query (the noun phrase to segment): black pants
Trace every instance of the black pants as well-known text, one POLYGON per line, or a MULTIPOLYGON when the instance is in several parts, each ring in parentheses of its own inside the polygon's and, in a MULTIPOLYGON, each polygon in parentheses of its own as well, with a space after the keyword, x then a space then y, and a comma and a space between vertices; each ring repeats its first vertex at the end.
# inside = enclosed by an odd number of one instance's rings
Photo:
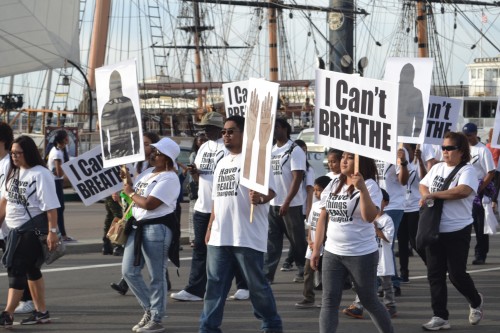
POLYGON ((466 271, 468 253, 470 245, 472 227, 470 225, 458 231, 447 233, 440 233, 438 242, 429 246, 426 248, 427 268, 427 275, 430 286, 431 296, 431 303, 434 316, 448 320, 449 314, 447 307, 447 300, 448 296, 447 289, 446 274, 448 271, 450 281, 455 287, 467 300, 470 305, 474 308, 480 305, 481 299, 470 276, 466 271))
POLYGON ((472 210, 472 214, 474 221, 473 225, 476 236, 475 256, 477 260, 478 259, 486 260, 487 254, 489 251, 489 235, 484 234, 484 229, 485 213, 483 207, 475 204, 473 204, 472 210))
POLYGON ((409 245, 417 252, 424 262, 426 262, 425 251, 416 251, 416 237, 418 226, 419 215, 419 211, 414 212, 406 212, 404 213, 399 227, 397 236, 398 242, 399 257, 400 269, 401 276, 409 277, 409 245))

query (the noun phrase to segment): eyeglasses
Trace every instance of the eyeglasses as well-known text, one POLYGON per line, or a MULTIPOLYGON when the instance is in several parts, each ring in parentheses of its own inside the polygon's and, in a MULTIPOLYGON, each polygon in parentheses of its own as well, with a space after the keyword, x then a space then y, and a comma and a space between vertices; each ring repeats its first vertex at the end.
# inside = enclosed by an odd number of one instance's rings
POLYGON ((239 130, 235 129, 222 129, 221 132, 222 136, 225 136, 227 134, 229 136, 233 135, 234 132, 239 132, 239 130))
POLYGON ((25 152, 19 151, 12 151, 10 152, 11 156, 16 157, 23 154, 25 152))
POLYGON ((447 145, 449 146, 441 146, 442 151, 453 151, 459 149, 459 147, 457 146, 451 145, 447 145))

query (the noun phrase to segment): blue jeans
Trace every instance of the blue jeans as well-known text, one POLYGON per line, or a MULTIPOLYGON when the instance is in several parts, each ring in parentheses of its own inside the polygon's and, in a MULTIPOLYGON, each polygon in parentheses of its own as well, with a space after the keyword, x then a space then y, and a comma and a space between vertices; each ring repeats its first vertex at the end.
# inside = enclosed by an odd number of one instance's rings
POLYGON ((398 275, 398 271, 395 258, 394 251, 394 247, 398 232, 399 226, 401 222, 404 212, 404 210, 386 210, 385 213, 390 216, 393 221, 394 225, 394 233, 393 242, 391 248, 393 256, 393 262, 394 266, 395 274, 392 279, 393 285, 396 289, 400 287, 400 282, 401 282, 398 275))
POLYGON ((270 206, 268 217, 269 225, 267 247, 267 253, 265 256, 264 272, 268 280, 272 282, 281 257, 283 245, 283 238, 285 234, 290 242, 290 246, 294 253, 293 257, 297 267, 304 267, 305 261, 305 254, 307 249, 307 245, 304 221, 302 213, 302 206, 289 207, 287 214, 284 216, 279 216, 279 206, 270 206))
POLYGON ((203 309, 200 320, 200 333, 218 333, 222 332, 220 328, 222 321, 225 302, 227 296, 236 270, 239 268, 244 278, 248 283, 248 287, 255 317, 262 321, 261 329, 282 332, 282 322, 280 317, 277 312, 276 305, 272 290, 263 273, 263 268, 264 254, 251 248, 227 246, 208 246, 207 267, 207 285, 203 309))
POLYGON ((205 293, 207 278, 206 267, 207 247, 205 243, 205 238, 211 213, 203 213, 195 211, 193 215, 194 237, 194 244, 192 256, 191 267, 188 283, 184 290, 193 295, 203 298, 205 293))
POLYGON ((172 237, 172 233, 170 229, 164 225, 160 224, 146 225, 143 228, 142 252, 140 266, 134 266, 134 245, 135 229, 131 232, 126 243, 122 263, 122 275, 132 291, 135 295, 144 311, 151 311, 151 319, 156 322, 161 322, 165 314, 167 294, 167 282, 165 276, 168 260, 168 252, 172 237), (146 264, 150 278, 149 286, 145 283, 142 272, 145 263, 146 264))
POLYGON ((379 332, 388 333, 394 332, 390 317, 388 312, 377 296, 377 281, 378 251, 366 255, 358 256, 341 256, 325 251, 323 256, 322 273, 323 289, 322 300, 322 304, 319 321, 320 327, 320 333, 329 333, 336 332, 338 324, 338 320, 339 306, 341 301, 344 282, 348 275, 350 275, 354 284, 354 287, 361 302, 364 307, 368 312, 379 332))

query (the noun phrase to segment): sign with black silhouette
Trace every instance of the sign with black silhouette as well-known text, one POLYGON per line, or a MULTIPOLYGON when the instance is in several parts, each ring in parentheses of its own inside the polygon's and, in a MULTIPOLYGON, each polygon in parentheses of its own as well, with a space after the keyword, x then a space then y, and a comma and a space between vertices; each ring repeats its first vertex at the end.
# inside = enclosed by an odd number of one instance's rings
POLYGON ((430 95, 426 123, 424 143, 438 145, 442 145, 445 134, 450 131, 457 131, 457 122, 462 109, 462 100, 460 99, 438 96, 434 96, 430 95))
POLYGON ((226 113, 226 118, 234 115, 240 115, 245 117, 246 110, 247 106, 248 90, 248 81, 237 81, 239 82, 226 83, 222 85, 223 92, 224 98, 224 102, 226 113))
POLYGON ((491 147, 496 148, 500 148, 500 98, 498 99, 495 117, 495 121, 493 130, 492 137, 491 147))
MULTIPOLYGON (((63 170, 68 179, 84 204, 88 206, 122 189, 123 187, 122 179, 120 177, 120 166, 115 166, 108 168, 103 167, 103 157, 100 147, 96 147, 62 165, 63 170)), ((132 164, 128 164, 127 168, 133 178, 135 174, 132 164)))
POLYGON ((245 121, 245 128, 242 146, 243 162, 242 175, 240 183, 245 186, 260 193, 267 195, 269 187, 270 168, 265 166, 271 166, 271 153, 278 98, 279 84, 261 79, 251 78, 248 82, 248 94, 245 121))
POLYGON ((358 75, 352 75, 317 69, 316 74, 315 139, 315 143, 330 147, 334 147, 349 152, 395 164, 397 157, 397 122, 398 87, 396 83, 365 78, 358 75))
POLYGON ((73 157, 78 156, 78 127, 61 127, 45 126, 45 137, 44 148, 45 156, 47 156, 54 145, 53 141, 55 136, 59 130, 65 130, 68 134, 69 142, 66 147, 69 157, 73 157))
POLYGON ((99 68, 95 72, 97 101, 103 161, 105 167, 110 167, 145 160, 145 155, 143 145, 142 125, 137 82, 136 67, 136 61, 135 59, 99 68))
POLYGON ((399 84, 398 113, 398 142, 421 144, 424 142, 425 134, 425 128, 432 76, 433 58, 388 58, 384 78, 385 81, 395 82, 399 84))

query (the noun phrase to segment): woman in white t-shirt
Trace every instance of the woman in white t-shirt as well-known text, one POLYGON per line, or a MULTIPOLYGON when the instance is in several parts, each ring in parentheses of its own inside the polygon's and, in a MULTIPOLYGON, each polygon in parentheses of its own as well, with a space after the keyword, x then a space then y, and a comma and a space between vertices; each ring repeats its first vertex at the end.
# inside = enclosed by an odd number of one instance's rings
POLYGON ((21 321, 22 325, 36 324, 50 322, 50 315, 46 308, 44 280, 40 268, 44 261, 42 249, 38 233, 47 234, 47 243, 49 250, 55 249, 59 240, 57 233, 57 210, 59 203, 57 197, 53 195, 56 191, 53 176, 47 169, 34 141, 29 136, 21 136, 14 140, 10 151, 11 159, 11 166, 7 174, 0 204, 0 223, 6 223, 10 230, 6 242, 6 249, 2 261, 7 270, 9 285, 8 297, 5 309, 0 315, 0 326, 8 328, 13 325, 13 314, 23 294, 24 289, 28 286, 33 297, 36 309, 29 317, 21 321))
POLYGON ((154 167, 147 169, 138 176, 133 186, 129 174, 123 190, 133 201, 133 227, 126 242, 122 264, 122 275, 135 295, 145 312, 140 322, 131 329, 135 332, 139 330, 147 332, 163 332, 164 328, 161 323, 165 313, 168 286, 165 275, 169 258, 174 265, 179 266, 179 243, 180 231, 177 221, 175 211, 180 188, 180 184, 175 167, 175 160, 179 154, 180 148, 174 141, 168 138, 163 138, 157 143, 150 145, 156 149, 153 153, 155 156, 154 167), (149 285, 146 285, 141 271, 145 263, 151 278, 149 285))
POLYGON ((382 193, 376 181, 377 169, 375 162, 371 159, 359 156, 359 172, 354 173, 354 154, 343 152, 341 164, 341 175, 336 183, 333 179, 321 194, 321 210, 316 229, 316 237, 313 248, 313 253, 310 260, 312 269, 317 269, 320 256, 321 246, 323 244, 326 230, 327 234, 324 250, 322 269, 323 293, 320 317, 320 333, 335 332, 338 325, 338 316, 344 282, 347 277, 351 276, 355 288, 363 305, 369 312, 379 332, 394 332, 388 311, 378 299, 376 286, 378 259, 378 247, 375 236, 375 231, 372 223, 377 215, 382 201, 382 193))
POLYGON ((449 132, 445 135, 442 148, 444 163, 435 164, 420 183, 421 200, 420 205, 429 204, 438 199, 444 200, 439 231, 439 238, 437 242, 426 247, 426 253, 427 273, 430 286, 433 316, 428 323, 423 324, 423 329, 430 330, 449 329, 450 325, 448 321, 449 313, 447 307, 447 289, 446 278, 448 272, 450 280, 458 291, 464 296, 470 304, 469 322, 473 325, 478 324, 482 317, 482 295, 478 293, 470 276, 466 271, 467 261, 471 237, 472 221, 472 205, 478 185, 478 178, 473 166, 469 164, 464 165, 454 177, 447 190, 441 191, 440 188, 454 168, 462 162, 469 163, 471 158, 469 144, 466 137, 461 133, 449 132))

